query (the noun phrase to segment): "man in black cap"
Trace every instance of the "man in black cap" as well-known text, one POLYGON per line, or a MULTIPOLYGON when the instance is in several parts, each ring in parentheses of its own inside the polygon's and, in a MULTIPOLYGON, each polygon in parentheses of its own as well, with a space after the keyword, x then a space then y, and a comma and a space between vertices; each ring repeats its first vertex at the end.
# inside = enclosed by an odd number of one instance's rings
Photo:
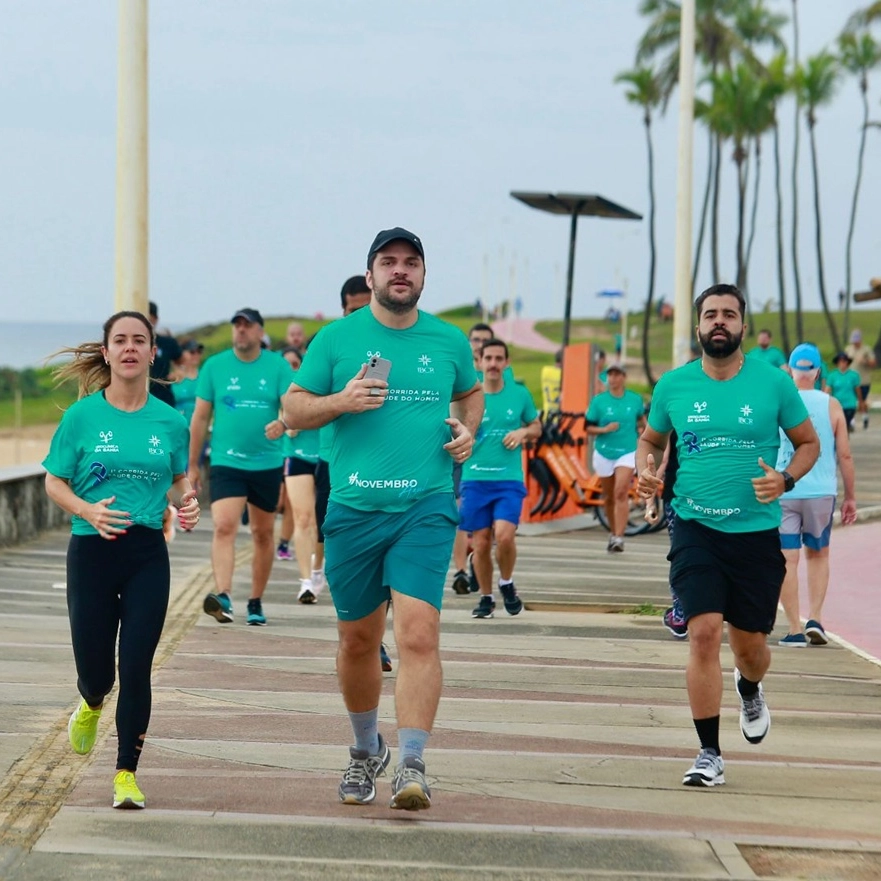
MULTIPOLYGON (((168 381, 171 370, 171 364, 181 357, 182 351, 177 341, 173 336, 161 334, 157 332, 155 337, 156 353, 150 369, 150 393, 171 406, 175 406, 174 394, 168 381)), ((155 329, 158 324, 158 307, 155 302, 149 301, 149 318, 155 329)))
POLYGON ((232 316, 233 348, 209 357, 201 368, 197 382, 195 410, 192 417, 188 475, 196 487, 200 481, 199 463, 209 423, 213 420, 210 460, 210 496, 214 531, 211 555, 216 590, 205 597, 203 610, 223 624, 234 621, 231 594, 235 555, 235 541, 246 502, 254 547, 251 595, 248 602, 248 625, 266 625, 261 602, 274 560, 274 525, 284 458, 281 440, 286 425, 278 417, 281 399, 293 380, 293 372, 285 359, 261 347, 264 330, 262 314, 251 308, 242 308, 232 316))
POLYGON ((395 694, 399 757, 392 783, 391 808, 417 811, 431 806, 423 754, 439 703, 442 679, 439 651, 439 615, 458 514, 454 500, 450 462, 468 459, 483 412, 483 397, 467 339, 457 328, 417 308, 426 275, 422 241, 408 230, 398 227, 380 232, 368 252, 366 280, 372 294, 369 306, 324 327, 314 340, 284 404, 287 423, 305 429, 331 425, 330 467, 331 493, 324 528, 327 578, 338 619, 337 674, 355 740, 338 792, 341 803, 357 805, 371 803, 376 797, 375 779, 390 765, 390 751, 377 727, 382 682, 379 652, 390 600, 394 606, 394 628, 399 658, 395 694))

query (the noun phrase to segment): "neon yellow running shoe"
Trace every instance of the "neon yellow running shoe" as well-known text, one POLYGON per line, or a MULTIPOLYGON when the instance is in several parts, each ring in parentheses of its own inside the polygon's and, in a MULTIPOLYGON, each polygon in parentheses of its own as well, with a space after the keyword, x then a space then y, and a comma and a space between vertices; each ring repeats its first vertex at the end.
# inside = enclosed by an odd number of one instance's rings
POLYGON ((91 751, 96 741, 98 722, 103 708, 91 709, 83 698, 77 708, 70 717, 68 727, 69 741, 74 751, 80 755, 86 755, 91 751))
POLYGON ((145 807, 145 796, 138 787, 134 773, 126 770, 119 770, 115 776, 114 781, 114 794, 113 807, 123 809, 141 809, 145 807))

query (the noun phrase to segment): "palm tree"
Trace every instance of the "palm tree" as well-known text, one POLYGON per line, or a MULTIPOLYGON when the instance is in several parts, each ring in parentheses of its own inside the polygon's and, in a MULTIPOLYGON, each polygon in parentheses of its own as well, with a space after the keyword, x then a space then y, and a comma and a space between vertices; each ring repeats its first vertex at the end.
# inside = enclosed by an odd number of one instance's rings
POLYGON ((874 0, 874 2, 868 4, 868 6, 854 13, 850 18, 846 26, 846 31, 854 32, 867 27, 876 21, 881 20, 881 0, 874 0))
POLYGON ((648 226, 650 257, 648 288, 643 322, 642 345, 642 354, 644 370, 650 386, 654 387, 656 381, 652 375, 649 352, 649 334, 656 275, 655 205, 654 156, 651 128, 652 122, 652 111, 661 105, 663 100, 660 79, 652 69, 647 67, 638 67, 632 70, 623 72, 615 76, 615 82, 627 84, 629 88, 625 94, 626 99, 642 109, 646 140, 648 169, 649 211, 649 222, 648 226))
MULTIPOLYGON (((795 111, 793 145, 793 154, 791 174, 792 178, 792 214, 791 247, 796 315, 796 335, 799 341, 805 340, 800 272, 798 253, 798 176, 800 137, 801 94, 797 87, 794 91, 795 97, 795 111)), ((793 66, 796 71, 799 66, 799 29, 797 0, 792 0, 793 44, 793 66)))
POLYGON ((869 118, 868 85, 868 73, 881 62, 881 47, 867 31, 859 33, 845 32, 839 38, 840 63, 844 69, 858 78, 863 108, 863 116, 857 162, 857 168, 846 245, 845 309, 843 331, 844 338, 848 338, 852 284, 852 249, 860 190, 861 186, 869 118))
POLYGON ((820 201, 819 172, 815 133, 817 109, 829 103, 834 96, 840 75, 840 69, 837 58, 826 50, 807 59, 804 65, 796 70, 796 84, 805 112, 811 150, 814 199, 816 254, 818 265, 818 287, 822 306, 830 334, 830 338, 836 351, 841 348, 836 323, 828 305, 826 292, 822 240, 822 231, 820 201))

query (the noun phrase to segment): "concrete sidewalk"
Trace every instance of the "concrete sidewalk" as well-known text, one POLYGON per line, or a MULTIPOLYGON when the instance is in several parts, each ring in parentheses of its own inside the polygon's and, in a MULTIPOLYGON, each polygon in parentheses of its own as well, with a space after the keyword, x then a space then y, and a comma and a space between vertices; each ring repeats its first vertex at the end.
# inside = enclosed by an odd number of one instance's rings
MULTIPOLYGON (((443 619, 444 693, 426 759, 435 797, 432 810, 415 815, 389 810, 387 780, 370 808, 339 806, 335 791, 351 737, 334 676, 335 620, 327 596, 312 608, 297 605, 293 564, 276 562, 266 600, 267 628, 244 626, 248 547, 243 535, 235 589, 237 623, 221 626, 199 611, 208 586, 208 529, 175 540, 173 599, 155 673, 153 718, 138 777, 149 807, 141 813, 110 809, 115 747, 112 712, 105 712, 100 743, 87 759, 71 754, 65 726, 76 697, 63 590, 65 535, 51 534, 28 546, 0 553, 3 618, 0 724, 0 877, 12 881, 91 877, 223 879, 438 879, 837 878, 881 878, 881 667, 839 644, 796 651, 776 647, 766 687, 774 727, 763 745, 752 747, 739 736, 733 681, 727 677, 722 723, 727 785, 709 791, 681 787, 681 777, 698 751, 683 683, 687 645, 674 640, 649 611, 667 601, 666 532, 629 540, 624 555, 607 555, 603 530, 520 539, 517 583, 528 608, 518 618, 471 619, 472 599, 448 594, 443 619)), ((853 526, 866 559, 860 571, 877 571, 881 522, 853 526)), ((386 677, 381 727, 394 747, 393 673, 386 677)), ((854 437, 867 475, 876 452, 870 433, 854 437)), ((878 485, 866 481, 859 494, 872 502, 878 485)))

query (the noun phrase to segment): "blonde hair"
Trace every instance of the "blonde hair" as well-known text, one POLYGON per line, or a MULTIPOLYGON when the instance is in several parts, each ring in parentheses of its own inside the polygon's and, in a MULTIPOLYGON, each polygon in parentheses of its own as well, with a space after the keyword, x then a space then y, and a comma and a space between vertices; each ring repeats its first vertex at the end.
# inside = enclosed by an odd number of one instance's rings
POLYGON ((151 346, 155 345, 155 335, 153 326, 147 317, 140 312, 127 310, 118 312, 108 318, 103 325, 103 342, 86 342, 74 347, 64 347, 49 357, 60 355, 72 355, 71 360, 52 371, 56 388, 69 380, 76 380, 79 398, 108 387, 111 381, 111 370, 101 349, 107 347, 112 329, 116 322, 123 318, 134 318, 140 320, 147 328, 151 346))

